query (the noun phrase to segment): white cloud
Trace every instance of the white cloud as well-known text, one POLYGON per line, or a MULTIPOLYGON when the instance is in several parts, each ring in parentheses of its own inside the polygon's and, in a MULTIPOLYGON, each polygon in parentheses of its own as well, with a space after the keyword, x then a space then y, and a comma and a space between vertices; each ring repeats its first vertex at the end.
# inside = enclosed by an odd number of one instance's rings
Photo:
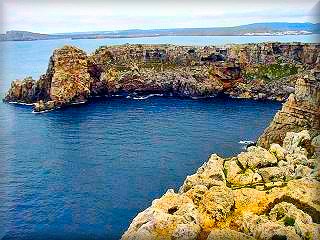
POLYGON ((116 0, 102 1, 68 1, 10 0, 2 0, 3 30, 26 30, 45 33, 64 32, 87 31, 110 30, 139 28, 143 29, 158 28, 185 27, 202 27, 231 26, 256 22, 284 21, 295 22, 316 21, 309 16, 310 9, 317 3, 317 0, 306 0, 302 1, 294 0, 246 0, 242 1, 230 0, 221 1, 211 0, 185 0, 181 1, 173 0, 151 1, 153 0, 127 1, 116 0))

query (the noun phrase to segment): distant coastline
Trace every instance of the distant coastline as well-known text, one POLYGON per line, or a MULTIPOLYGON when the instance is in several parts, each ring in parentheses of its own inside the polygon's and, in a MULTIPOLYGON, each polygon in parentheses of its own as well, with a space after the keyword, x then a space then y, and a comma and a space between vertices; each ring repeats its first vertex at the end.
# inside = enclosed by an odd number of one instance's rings
POLYGON ((185 28, 163 29, 155 29, 145 30, 137 29, 113 31, 83 32, 48 34, 36 33, 25 31, 8 31, 4 34, 0 34, 0 41, 26 41, 41 40, 64 39, 82 39, 129 38, 151 37, 172 36, 274 36, 297 35, 308 35, 320 33, 320 23, 312 24, 314 23, 253 23, 253 24, 230 27, 200 28, 185 28))

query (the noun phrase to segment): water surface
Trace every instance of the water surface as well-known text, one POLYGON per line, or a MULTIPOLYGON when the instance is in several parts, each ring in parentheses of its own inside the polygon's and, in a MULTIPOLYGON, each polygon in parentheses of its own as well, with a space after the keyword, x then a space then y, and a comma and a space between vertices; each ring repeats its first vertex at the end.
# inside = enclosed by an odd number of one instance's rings
POLYGON ((117 239, 126 228, 136 214, 151 204, 152 199, 160 197, 168 188, 177 189, 182 183, 186 175, 194 172, 214 151, 222 156, 229 156, 241 151, 240 140, 254 140, 260 134, 279 107, 280 103, 250 101, 225 98, 202 100, 194 100, 156 97, 145 100, 108 99, 44 114, 32 114, 30 107, 18 107, 11 105, 2 106, 1 120, 0 165, 0 194, 1 198, 0 213, 7 235, 6 239, 21 239, 25 237, 35 239, 54 233, 65 237, 69 234, 78 237, 117 239))

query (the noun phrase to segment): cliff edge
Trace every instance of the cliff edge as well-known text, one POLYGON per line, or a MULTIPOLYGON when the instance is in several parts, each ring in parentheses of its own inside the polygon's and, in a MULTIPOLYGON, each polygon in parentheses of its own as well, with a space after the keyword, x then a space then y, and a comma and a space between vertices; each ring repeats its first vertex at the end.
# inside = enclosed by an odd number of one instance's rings
POLYGON ((170 188, 160 199, 154 200, 151 206, 136 216, 123 236, 122 240, 178 239, 189 240, 221 240, 288 239, 292 240, 307 239, 315 240, 320 239, 320 204, 319 200, 320 186, 320 172, 319 168, 320 156, 319 113, 319 103, 320 89, 317 81, 318 71, 312 71, 297 80, 295 94, 291 95, 286 103, 259 141, 265 144, 266 148, 259 146, 252 146, 236 156, 224 159, 214 153, 193 175, 187 177, 177 193, 170 188))
POLYGON ((57 108, 73 104, 86 102, 90 97, 101 96, 111 97, 117 95, 129 97, 152 94, 161 94, 166 96, 189 97, 211 97, 220 94, 225 94, 232 97, 284 101, 293 92, 296 76, 302 72, 313 68, 320 62, 320 44, 284 43, 260 43, 258 44, 228 45, 224 47, 208 46, 140 45, 134 45, 106 46, 98 48, 95 52, 89 55, 79 48, 71 46, 65 46, 55 50, 50 58, 47 71, 37 81, 29 77, 22 80, 13 81, 4 101, 9 102, 34 104, 34 110, 38 112, 57 108))
POLYGON ((287 132, 294 132, 301 131, 305 129, 309 130, 312 137, 320 134, 320 70, 314 68, 312 71, 306 72, 296 80, 295 91, 284 104, 281 110, 276 114, 269 127, 265 129, 265 130, 258 140, 258 145, 264 147, 269 147, 271 143, 281 143, 283 140, 287 132))

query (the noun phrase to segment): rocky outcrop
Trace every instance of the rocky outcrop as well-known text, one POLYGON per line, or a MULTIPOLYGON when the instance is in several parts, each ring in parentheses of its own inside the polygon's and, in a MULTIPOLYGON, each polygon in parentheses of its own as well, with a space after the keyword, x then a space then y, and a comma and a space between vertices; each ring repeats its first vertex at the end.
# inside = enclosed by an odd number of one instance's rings
POLYGON ((320 239, 320 203, 318 199, 318 194, 320 190, 319 173, 319 158, 310 152, 310 148, 306 148, 305 140, 313 141, 308 131, 303 131, 297 133, 291 132, 287 133, 282 146, 278 144, 272 144, 269 150, 259 147, 251 147, 245 152, 241 153, 235 157, 224 159, 214 154, 199 168, 195 174, 188 176, 178 192, 170 190, 159 199, 153 201, 152 205, 134 218, 128 229, 122 236, 122 240, 137 239, 260 239, 320 239))
POLYGON ((168 191, 163 197, 154 201, 150 208, 142 212, 133 220, 128 229, 122 236, 122 240, 139 239, 258 239, 264 240, 283 239, 311 239, 315 240, 320 238, 320 204, 319 200, 320 186, 320 175, 319 164, 320 160, 319 133, 319 96, 318 73, 315 69, 297 80, 295 93, 291 95, 281 111, 276 115, 274 120, 259 140, 260 146, 251 146, 245 151, 234 157, 224 159, 214 154, 192 175, 187 177, 177 193, 172 190, 168 191), (179 201, 187 202, 191 211, 187 212, 184 204, 179 204, 179 201), (139 235, 142 231, 144 235, 139 235), (184 219, 183 223, 180 218, 184 219))
POLYGON ((69 46, 65 46, 65 47, 55 50, 49 61, 47 72, 41 76, 39 80, 36 81, 29 77, 21 81, 17 80, 12 82, 11 87, 4 100, 8 102, 29 103, 34 103, 34 107, 35 111, 41 111, 53 109, 59 107, 73 103, 84 101, 88 98, 90 91, 91 78, 88 72, 88 58, 85 52, 77 48, 69 46))
POLYGON ((149 94, 161 94, 170 96, 189 97, 208 97, 223 93, 233 97, 259 99, 269 99, 283 101, 292 93, 297 74, 315 67, 319 61, 320 44, 296 44, 265 43, 261 44, 231 45, 224 47, 211 46, 199 47, 164 45, 128 45, 101 47, 90 55, 75 47, 68 46, 55 50, 50 59, 47 72, 36 81, 29 78, 14 81, 4 100, 5 102, 35 103, 35 111, 47 110, 75 103, 84 102, 92 96, 110 96, 114 95, 133 96, 149 94))
MULTIPOLYGON (((291 94, 287 101, 279 112, 275 116, 270 125, 264 132, 258 141, 258 145, 265 147, 268 147, 272 143, 282 143, 286 133, 292 131, 297 132, 305 129, 309 130, 312 137, 314 137, 320 134, 320 70, 315 69, 306 73, 297 80, 294 94, 291 94)), ((314 142, 318 142, 315 139, 314 142)))

